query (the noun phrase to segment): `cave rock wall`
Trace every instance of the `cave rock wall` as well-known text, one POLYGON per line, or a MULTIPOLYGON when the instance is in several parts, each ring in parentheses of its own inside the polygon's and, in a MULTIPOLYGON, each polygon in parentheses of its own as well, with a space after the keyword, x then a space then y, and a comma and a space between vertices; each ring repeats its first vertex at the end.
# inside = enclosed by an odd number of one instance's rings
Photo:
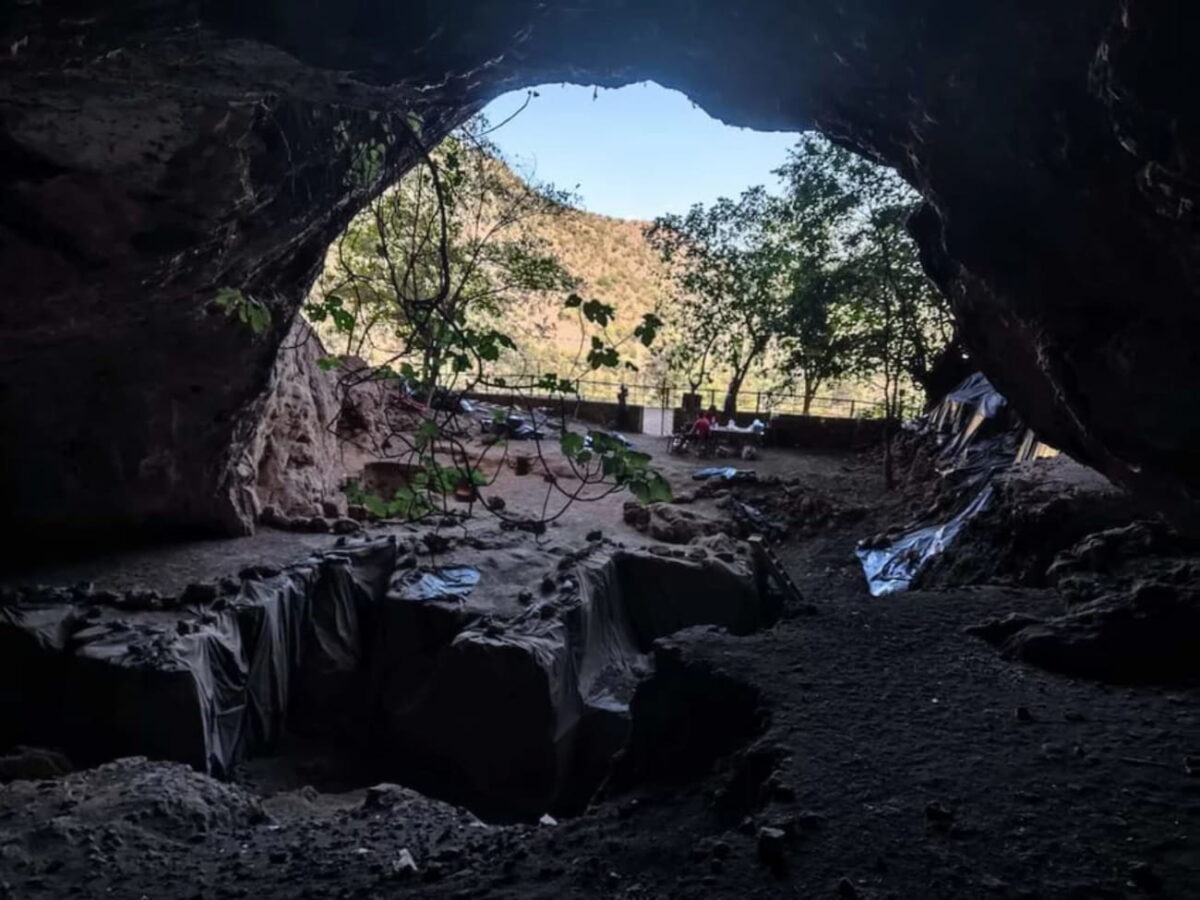
POLYGON ((365 0, 232 0, 121 2, 45 0, 0 12, 0 259, 0 419, 6 423, 0 494, 8 518, 24 525, 102 527, 154 524, 239 532, 252 522, 236 468, 257 427, 278 347, 329 240, 363 202, 417 159, 416 139, 388 141, 385 162, 366 178, 352 179, 354 150, 419 118, 421 142, 431 143, 487 99, 509 88, 559 80, 616 85, 647 78, 683 90, 709 112, 734 124, 760 128, 818 127, 839 142, 897 168, 927 199, 913 226, 928 270, 951 298, 967 344, 981 368, 1044 439, 1187 518, 1200 488, 1200 355, 1196 353, 1200 251, 1195 225, 1200 114, 1194 100, 1199 9, 1184 0, 1075 0, 1015 6, 1002 0, 749 0, 736 6, 680 0, 511 0, 381 4, 365 0), (239 289, 271 306, 274 322, 264 335, 249 335, 210 301, 222 286, 239 289))

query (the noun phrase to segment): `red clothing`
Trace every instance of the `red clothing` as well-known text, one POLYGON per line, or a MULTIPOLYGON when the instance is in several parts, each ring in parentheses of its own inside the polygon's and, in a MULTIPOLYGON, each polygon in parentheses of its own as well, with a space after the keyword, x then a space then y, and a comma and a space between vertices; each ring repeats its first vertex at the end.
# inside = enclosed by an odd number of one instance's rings
POLYGON ((712 424, 708 418, 702 416, 696 420, 693 426, 692 432, 700 437, 707 437, 710 431, 712 424))

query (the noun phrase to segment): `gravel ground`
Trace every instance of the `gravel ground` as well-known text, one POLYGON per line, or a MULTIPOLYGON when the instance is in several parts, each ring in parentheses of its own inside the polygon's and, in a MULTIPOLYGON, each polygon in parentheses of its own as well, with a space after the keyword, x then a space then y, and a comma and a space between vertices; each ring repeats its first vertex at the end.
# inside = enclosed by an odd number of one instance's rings
MULTIPOLYGON (((869 510, 863 520, 783 543, 780 554, 804 595, 770 631, 743 638, 697 630, 668 639, 635 725, 647 742, 617 768, 624 773, 586 815, 570 821, 532 826, 489 826, 460 811, 402 790, 324 794, 310 788, 261 797, 173 766, 142 761, 40 782, 17 782, 0 790, 0 878, 15 897, 658 897, 1034 898, 1200 897, 1200 779, 1189 775, 1186 760, 1200 754, 1200 694, 1194 686, 1116 687, 1058 676, 1001 660, 991 648, 961 632, 969 624, 1011 611, 1045 614, 1061 606, 1049 590, 985 587, 870 598, 852 554, 855 541, 896 516, 902 500, 881 493, 874 459, 856 457, 779 458, 763 463, 789 471, 828 496, 869 510)), ((563 528, 600 527, 619 535, 619 501, 563 528)), ((679 480, 692 461, 671 461, 679 480)))

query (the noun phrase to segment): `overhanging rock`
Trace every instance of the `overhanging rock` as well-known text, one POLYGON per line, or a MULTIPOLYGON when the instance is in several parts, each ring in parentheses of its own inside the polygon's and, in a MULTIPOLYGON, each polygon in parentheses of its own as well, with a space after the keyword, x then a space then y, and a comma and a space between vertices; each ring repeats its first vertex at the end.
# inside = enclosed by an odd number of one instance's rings
POLYGON ((251 527, 252 502, 236 467, 258 424, 278 348, 331 239, 363 204, 421 156, 411 140, 393 141, 415 114, 428 144, 505 89, 566 80, 612 86, 650 79, 683 91, 712 114, 734 124, 774 130, 817 126, 838 142, 897 168, 927 200, 912 224, 927 269, 950 298, 971 356, 1040 435, 1080 460, 1186 516, 1200 497, 1200 403, 1186 387, 1200 381, 1196 221, 1200 120, 1194 100, 1200 8, 1192 1, 1067 0, 1018 6, 999 0, 955 4, 930 0, 746 0, 732 17, 726 4, 675 0, 449 0, 436 4, 348 2, 296 5, 285 0, 129 3, 14 3, 0 21, 0 45, 9 50, 0 78, 0 278, 4 299, 0 345, 0 420, 11 426, 0 451, 0 506, 8 523, 107 534, 112 528, 186 527, 237 533, 251 527), (272 327, 255 337, 210 302, 225 287, 262 300, 272 311, 272 327), (369 179, 353 178, 355 149, 380 144, 388 152, 369 179))

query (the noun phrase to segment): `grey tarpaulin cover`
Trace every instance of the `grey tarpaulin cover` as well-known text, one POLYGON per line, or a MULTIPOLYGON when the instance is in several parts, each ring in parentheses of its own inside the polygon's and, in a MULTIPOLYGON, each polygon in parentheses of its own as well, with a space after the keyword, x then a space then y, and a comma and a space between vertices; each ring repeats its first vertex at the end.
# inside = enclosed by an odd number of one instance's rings
POLYGON ((65 747, 79 763, 137 754, 186 762, 206 772, 225 773, 241 756, 269 749, 285 727, 303 728, 306 723, 342 720, 342 711, 353 707, 361 661, 360 619, 369 606, 380 568, 394 565, 395 545, 390 539, 353 552, 330 554, 267 579, 243 581, 240 593, 222 608, 185 619, 161 614, 127 620, 85 616, 68 604, 53 611, 0 606, 0 652, 4 652, 5 685, 24 684, 18 696, 3 695, 5 721, 20 724, 20 739, 65 747))
POLYGON ((929 561, 952 543, 969 520, 989 507, 993 497, 992 476, 1017 461, 1039 455, 1036 442, 1011 411, 1005 399, 980 372, 965 379, 917 424, 918 431, 931 431, 939 441, 935 465, 939 476, 958 486, 963 498, 959 508, 947 521, 922 524, 883 545, 865 540, 857 550, 872 596, 882 596, 907 589, 929 561))
POLYGON ((653 639, 687 626, 715 623, 743 633, 760 625, 765 616, 748 555, 723 536, 705 560, 684 560, 626 549, 578 563, 579 590, 504 620, 470 599, 480 572, 465 566, 397 569, 398 549, 394 538, 323 554, 268 577, 243 579, 238 592, 189 611, 127 613, 80 600, 48 604, 0 604, 0 707, 7 740, 60 747, 81 764, 135 754, 186 762, 201 770, 223 775, 246 756, 270 752, 286 733, 339 738, 369 750, 389 776, 495 817, 535 819, 549 809, 576 811, 585 805, 628 733, 627 705, 653 639))

